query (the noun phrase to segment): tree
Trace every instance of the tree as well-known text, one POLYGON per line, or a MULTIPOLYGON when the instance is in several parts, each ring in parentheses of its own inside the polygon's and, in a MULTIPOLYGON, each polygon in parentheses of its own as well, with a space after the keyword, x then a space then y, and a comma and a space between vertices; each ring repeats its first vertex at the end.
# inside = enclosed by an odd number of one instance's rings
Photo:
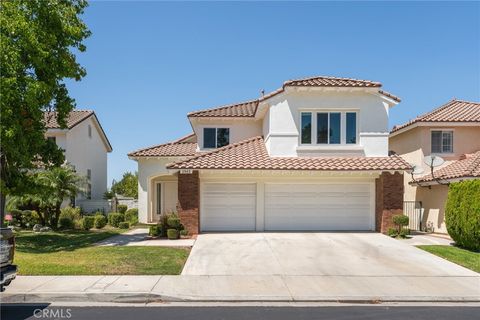
POLYGON ((87 181, 86 177, 82 177, 76 174, 75 170, 70 165, 64 165, 60 167, 52 167, 32 174, 31 178, 36 185, 30 189, 30 193, 26 193, 19 196, 13 196, 8 205, 12 205, 20 209, 30 209, 35 210, 38 214, 42 225, 48 225, 53 228, 57 228, 61 206, 64 200, 75 197, 78 193, 85 192, 85 188, 87 181))
POLYGON ((66 128, 66 118, 75 105, 75 101, 70 97, 64 79, 72 79, 79 81, 87 73, 76 61, 74 50, 82 52, 86 49, 82 41, 91 34, 80 17, 87 5, 86 0, 12 0, 1 2, 0 27, 1 56, 0 60, 1 110, 0 183, 0 224, 4 222, 6 195, 21 195, 28 191, 30 183, 28 172, 40 164, 47 166, 57 166, 64 162, 63 154, 53 141, 45 139, 44 111, 56 111, 57 120, 62 128, 66 128))
POLYGON ((116 194, 120 194, 124 196, 131 197, 138 199, 138 172, 133 173, 127 172, 123 174, 122 179, 118 182, 112 182, 111 191, 116 194))

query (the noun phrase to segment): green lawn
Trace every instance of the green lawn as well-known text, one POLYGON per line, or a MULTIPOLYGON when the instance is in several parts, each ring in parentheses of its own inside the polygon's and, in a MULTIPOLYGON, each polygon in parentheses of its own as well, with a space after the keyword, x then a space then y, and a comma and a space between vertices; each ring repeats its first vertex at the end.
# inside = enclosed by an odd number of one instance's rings
POLYGON ((36 233, 23 231, 16 234, 15 264, 19 265, 19 275, 114 275, 118 274, 129 275, 150 275, 169 274, 174 275, 180 273, 189 253, 189 249, 183 248, 151 247, 96 247, 91 244, 117 234, 121 232, 114 230, 100 231, 79 231, 36 233))
POLYGON ((419 248, 443 258, 452 262, 458 264, 474 271, 480 273, 480 253, 471 251, 457 247, 452 246, 440 245, 421 245, 417 247, 419 248))

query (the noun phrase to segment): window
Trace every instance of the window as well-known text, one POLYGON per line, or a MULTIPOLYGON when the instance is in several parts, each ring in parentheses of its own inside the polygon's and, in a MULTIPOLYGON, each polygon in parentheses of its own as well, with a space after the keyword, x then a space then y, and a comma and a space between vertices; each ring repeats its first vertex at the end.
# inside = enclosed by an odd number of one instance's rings
POLYGON ((448 131, 434 130, 436 131, 431 131, 431 153, 453 153, 453 131, 448 131))
POLYGON ((327 144, 328 142, 328 113, 317 113, 317 144, 327 144))
POLYGON ((92 138, 92 130, 91 125, 88 125, 88 137, 91 138, 92 138))
POLYGON ((301 112, 301 133, 300 144, 344 144, 357 144, 357 112, 336 112, 301 112), (314 136, 316 140, 312 142, 312 136, 314 136), (311 118, 315 119, 313 122, 311 118))
POLYGON ((356 144, 357 142, 357 130, 356 125, 357 119, 356 115, 358 115, 354 112, 347 112, 346 115, 346 143, 349 144, 356 144))
POLYGON ((340 140, 341 122, 341 114, 337 112, 333 113, 329 113, 329 144, 340 144, 340 140))
POLYGON ((47 136, 47 140, 51 141, 55 143, 56 143, 56 137, 52 136, 48 137, 47 136))
POLYGON ((225 146, 229 144, 229 128, 204 128, 203 147, 206 148, 217 148, 225 146))
POLYGON ((311 144, 311 140, 312 122, 312 114, 303 112, 301 114, 301 143, 304 144, 311 144))
POLYGON ((162 185, 161 183, 157 183, 156 186, 156 213, 158 214, 162 214, 162 185))

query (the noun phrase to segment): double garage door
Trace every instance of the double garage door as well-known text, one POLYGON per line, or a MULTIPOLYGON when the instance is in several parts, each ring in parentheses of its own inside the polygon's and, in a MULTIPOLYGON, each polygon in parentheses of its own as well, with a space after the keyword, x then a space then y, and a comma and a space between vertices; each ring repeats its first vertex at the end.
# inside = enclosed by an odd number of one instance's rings
POLYGON ((202 231, 256 231, 265 230, 269 231, 310 230, 373 230, 374 222, 371 184, 367 183, 329 184, 324 183, 312 184, 290 184, 266 183, 263 198, 259 203, 263 208, 263 212, 257 212, 257 185, 253 183, 203 183, 201 189, 202 191, 200 221, 202 231))

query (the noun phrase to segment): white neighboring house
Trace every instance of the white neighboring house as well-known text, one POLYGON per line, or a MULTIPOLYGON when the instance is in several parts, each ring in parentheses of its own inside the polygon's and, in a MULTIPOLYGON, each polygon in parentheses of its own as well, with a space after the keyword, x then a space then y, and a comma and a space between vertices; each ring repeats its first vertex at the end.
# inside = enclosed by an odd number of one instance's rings
POLYGON ((83 195, 78 195, 75 201, 75 205, 81 206, 87 212, 94 211, 98 209, 109 210, 109 206, 108 201, 104 200, 103 196, 107 188, 107 154, 112 152, 112 147, 94 111, 90 110, 74 110, 70 112, 67 121, 67 128, 61 129, 57 121, 57 116, 56 112, 45 112, 44 117, 47 129, 45 136, 48 139, 54 139, 56 143, 64 152, 66 162, 74 166, 76 172, 81 175, 86 176, 88 180, 87 193, 83 195))
POLYGON ((376 230, 385 233, 392 224, 392 216, 403 212, 403 172, 410 170, 410 165, 398 156, 388 156, 388 120, 390 108, 399 103, 400 99, 382 90, 380 82, 332 77, 315 77, 287 81, 278 89, 257 99, 187 114, 194 133, 175 141, 130 152, 129 158, 138 162, 139 182, 139 221, 145 223, 155 223, 163 213, 177 211, 182 223, 191 234, 213 231, 331 230, 376 230))

